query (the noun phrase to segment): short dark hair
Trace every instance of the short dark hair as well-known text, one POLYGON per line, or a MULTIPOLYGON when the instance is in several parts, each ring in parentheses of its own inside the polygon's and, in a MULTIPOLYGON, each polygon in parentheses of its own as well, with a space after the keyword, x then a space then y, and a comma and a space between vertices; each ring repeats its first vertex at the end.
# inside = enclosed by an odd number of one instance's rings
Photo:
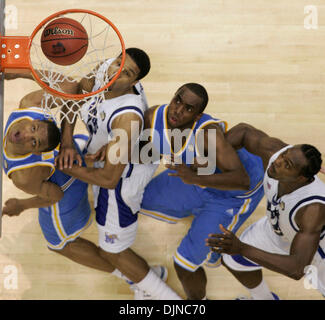
POLYGON ((47 125, 48 146, 45 150, 41 151, 43 152, 48 152, 53 150, 57 147, 60 142, 61 138, 61 134, 59 129, 56 125, 54 121, 48 120, 43 120, 47 125))
POLYGON ((322 163, 321 153, 314 146, 307 144, 302 144, 301 146, 301 150, 305 156, 307 160, 308 164, 303 168, 302 167, 301 173, 302 175, 310 180, 312 180, 315 175, 320 171, 322 163))
POLYGON ((128 54, 136 64, 138 67, 140 71, 137 77, 137 80, 141 80, 143 78, 149 73, 151 66, 150 59, 146 52, 140 49, 136 48, 128 48, 125 50, 127 55, 128 54))
POLYGON ((201 114, 205 109, 208 103, 209 99, 208 94, 205 88, 201 85, 197 83, 186 83, 179 88, 179 90, 185 87, 187 88, 195 94, 202 99, 202 103, 200 111, 201 114))

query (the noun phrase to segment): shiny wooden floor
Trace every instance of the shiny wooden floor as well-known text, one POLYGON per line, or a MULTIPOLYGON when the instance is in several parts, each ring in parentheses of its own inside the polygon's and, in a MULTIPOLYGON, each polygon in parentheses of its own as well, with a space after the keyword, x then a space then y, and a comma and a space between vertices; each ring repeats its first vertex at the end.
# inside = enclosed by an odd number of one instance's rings
MULTIPOLYGON (((280 0, 176 0, 113 0, 109 1, 99 0, 56 0, 7 0, 7 5, 14 5, 18 11, 18 30, 7 30, 7 35, 29 35, 40 20, 57 11, 75 7, 91 9, 108 17, 118 26, 128 47, 135 46, 146 50, 151 57, 152 67, 150 74, 143 82, 150 105, 169 102, 173 94, 180 85, 187 82, 199 82, 208 89, 210 101, 206 111, 228 121, 230 127, 242 121, 248 122, 289 143, 307 143, 314 144, 325 153, 324 125, 325 79, 325 0, 312 1, 318 11, 318 29, 305 29, 304 24, 304 6, 307 2, 299 0, 284 2, 280 0)), ((48 250, 38 225, 37 210, 29 210, 16 218, 3 217, 0 244, 0 299, 133 299, 132 293, 124 282, 107 274, 78 265, 48 250), (17 285, 8 283, 11 270, 7 266, 14 266, 18 276, 17 285)), ((173 268, 172 256, 190 224, 190 218, 175 225, 170 225, 141 216, 139 220, 139 229, 134 249, 152 264, 165 264, 169 270, 168 284, 184 297, 184 293, 173 268)), ((207 297, 211 299, 231 299, 247 291, 221 266, 216 269, 206 269, 208 277, 207 297)), ((304 288, 304 281, 295 281, 267 270, 263 273, 271 289, 283 299, 322 299, 317 290, 304 288)), ((5 83, 5 120, 25 94, 39 87, 29 80, 17 80, 5 83)), ((3 201, 11 197, 28 197, 18 190, 4 176, 3 189, 3 201)), ((239 232, 265 214, 265 204, 264 200, 239 232)), ((84 234, 85 238, 97 242, 97 232, 95 222, 84 234)), ((85 131, 83 125, 78 123, 78 131, 85 131)))

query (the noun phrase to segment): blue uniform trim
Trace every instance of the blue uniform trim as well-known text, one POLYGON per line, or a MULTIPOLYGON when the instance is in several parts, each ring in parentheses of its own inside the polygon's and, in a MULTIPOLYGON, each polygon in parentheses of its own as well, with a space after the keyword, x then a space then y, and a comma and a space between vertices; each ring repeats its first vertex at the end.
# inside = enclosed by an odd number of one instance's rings
POLYGON ((325 253, 319 245, 317 252, 318 251, 320 255, 322 258, 323 259, 325 259, 325 253))
POLYGON ((129 178, 131 175, 133 171, 134 165, 135 164, 129 163, 129 168, 127 174, 126 173, 126 178, 129 178))
POLYGON ((106 221, 106 217, 108 208, 108 201, 109 197, 108 190, 104 188, 100 188, 98 199, 98 203, 96 209, 95 207, 96 215, 96 220, 99 225, 105 226, 106 221))
POLYGON ((121 194, 122 183, 123 183, 121 178, 115 190, 115 195, 117 203, 119 215, 119 221, 120 227, 124 228, 127 227, 133 223, 137 220, 137 214, 133 214, 132 210, 129 207, 124 201, 121 194))
POLYGON ((292 221, 292 216, 295 211, 302 203, 307 202, 313 200, 320 200, 325 203, 325 197, 319 196, 313 196, 303 199, 296 204, 291 210, 289 214, 289 220, 292 227, 296 232, 298 232, 300 231, 296 228, 295 227, 292 221))
POLYGON ((240 255, 233 255, 231 256, 233 260, 242 265, 250 267, 259 267, 260 265, 253 263, 242 256, 240 255))
POLYGON ((138 112, 144 122, 144 116, 142 110, 140 108, 132 106, 125 106, 127 107, 123 107, 116 110, 112 113, 107 123, 107 129, 108 135, 111 131, 111 119, 119 113, 126 110, 134 110, 138 112))

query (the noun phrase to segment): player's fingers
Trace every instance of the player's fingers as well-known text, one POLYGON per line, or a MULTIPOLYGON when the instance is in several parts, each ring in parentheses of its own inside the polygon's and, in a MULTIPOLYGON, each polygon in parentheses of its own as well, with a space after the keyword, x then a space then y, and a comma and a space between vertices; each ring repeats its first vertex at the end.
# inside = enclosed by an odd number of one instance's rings
POLYGON ((207 239, 206 240, 206 244, 207 244, 212 247, 216 246, 218 242, 218 239, 216 238, 209 238, 207 239))
POLYGON ((232 234, 231 233, 230 231, 225 228, 224 227, 222 224, 219 224, 219 227, 221 231, 228 235, 232 234))
POLYGON ((215 247, 211 248, 212 251, 218 253, 226 253, 226 250, 224 248, 218 247, 215 247))
POLYGON ((59 154, 57 157, 57 164, 56 166, 60 169, 58 170, 63 170, 64 159, 64 155, 63 154, 59 154))
POLYGON ((82 165, 82 158, 78 153, 77 156, 77 162, 80 168, 82 165))
POLYGON ((99 152, 94 153, 96 154, 87 154, 86 153, 85 158, 92 160, 96 160, 98 156, 99 152))
POLYGON ((67 154, 65 154, 63 158, 63 168, 65 169, 69 167, 69 162, 70 156, 67 154))
POLYGON ((100 161, 104 161, 106 157, 106 148, 102 150, 101 149, 100 160, 100 161))
POLYGON ((209 239, 208 237, 209 240, 212 239, 218 240, 220 238, 229 238, 229 235, 227 234, 210 234, 208 235, 209 239))

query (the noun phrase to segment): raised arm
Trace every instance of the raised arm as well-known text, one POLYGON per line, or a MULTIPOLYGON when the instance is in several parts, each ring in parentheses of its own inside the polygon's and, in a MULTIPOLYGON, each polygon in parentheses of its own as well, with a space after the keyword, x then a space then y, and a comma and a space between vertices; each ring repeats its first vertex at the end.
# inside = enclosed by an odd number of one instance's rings
POLYGON ((111 126, 113 138, 108 144, 106 150, 106 155, 104 168, 99 168, 79 167, 75 165, 70 169, 63 170, 64 172, 85 182, 108 189, 114 189, 118 183, 120 179, 124 169, 130 160, 132 152, 135 142, 138 138, 142 124, 142 119, 137 115, 133 113, 125 113, 115 118, 111 126))
MULTIPOLYGON (((68 107, 64 106, 63 105, 62 110, 63 118, 61 124, 61 143, 60 150, 59 154, 55 160, 55 164, 61 170, 65 169, 72 168, 75 159, 80 167, 82 164, 82 160, 80 156, 74 146, 73 139, 73 134, 77 119, 75 118, 73 122, 71 118, 74 114, 70 112, 68 107), (71 117, 68 121, 67 117, 71 117)), ((95 74, 96 70, 101 66, 97 65, 95 69, 90 73, 79 81, 78 86, 71 88, 76 91, 71 93, 76 93, 81 94, 84 92, 91 92, 94 86, 95 82, 95 74)), ((75 108, 74 112, 79 111, 75 109, 82 106, 75 103, 74 108, 75 108)))
POLYGON ((225 138, 224 134, 218 124, 210 124, 204 128, 204 149, 210 162, 211 160, 221 171, 221 173, 210 175, 198 176, 201 185, 218 189, 227 190, 249 190, 250 184, 250 180, 248 175, 235 150, 225 138), (215 140, 210 138, 215 134, 215 140), (211 155, 208 154, 212 151, 211 155))
POLYGON ((23 211, 30 208, 38 208, 50 206, 59 201, 63 196, 63 192, 58 185, 48 181, 47 180, 51 173, 52 168, 47 166, 39 166, 32 168, 19 170, 14 172, 10 176, 15 186, 25 192, 35 196, 27 199, 18 199, 16 198, 7 200, 3 209, 3 214, 12 215, 18 215, 23 211))
POLYGON ((240 123, 234 127, 225 134, 226 140, 236 149, 244 148, 251 153, 261 157, 263 161, 264 168, 266 168, 270 158, 273 154, 287 145, 287 144, 276 138, 270 137, 264 132, 248 124, 244 123, 240 123))
MULTIPOLYGON (((202 151, 206 154, 205 159, 208 159, 208 167, 214 170, 217 166, 222 172, 214 174, 208 170, 209 174, 201 172, 199 166, 194 165, 192 168, 198 168, 197 172, 192 170, 184 164, 182 165, 166 165, 169 169, 176 170, 176 173, 171 175, 179 176, 186 183, 199 185, 222 190, 249 190, 250 184, 250 180, 248 175, 235 150, 234 149, 225 138, 223 133, 218 124, 210 124, 204 128, 204 150, 200 150, 203 158, 202 151)), ((198 144, 201 143, 199 139, 198 144)))

